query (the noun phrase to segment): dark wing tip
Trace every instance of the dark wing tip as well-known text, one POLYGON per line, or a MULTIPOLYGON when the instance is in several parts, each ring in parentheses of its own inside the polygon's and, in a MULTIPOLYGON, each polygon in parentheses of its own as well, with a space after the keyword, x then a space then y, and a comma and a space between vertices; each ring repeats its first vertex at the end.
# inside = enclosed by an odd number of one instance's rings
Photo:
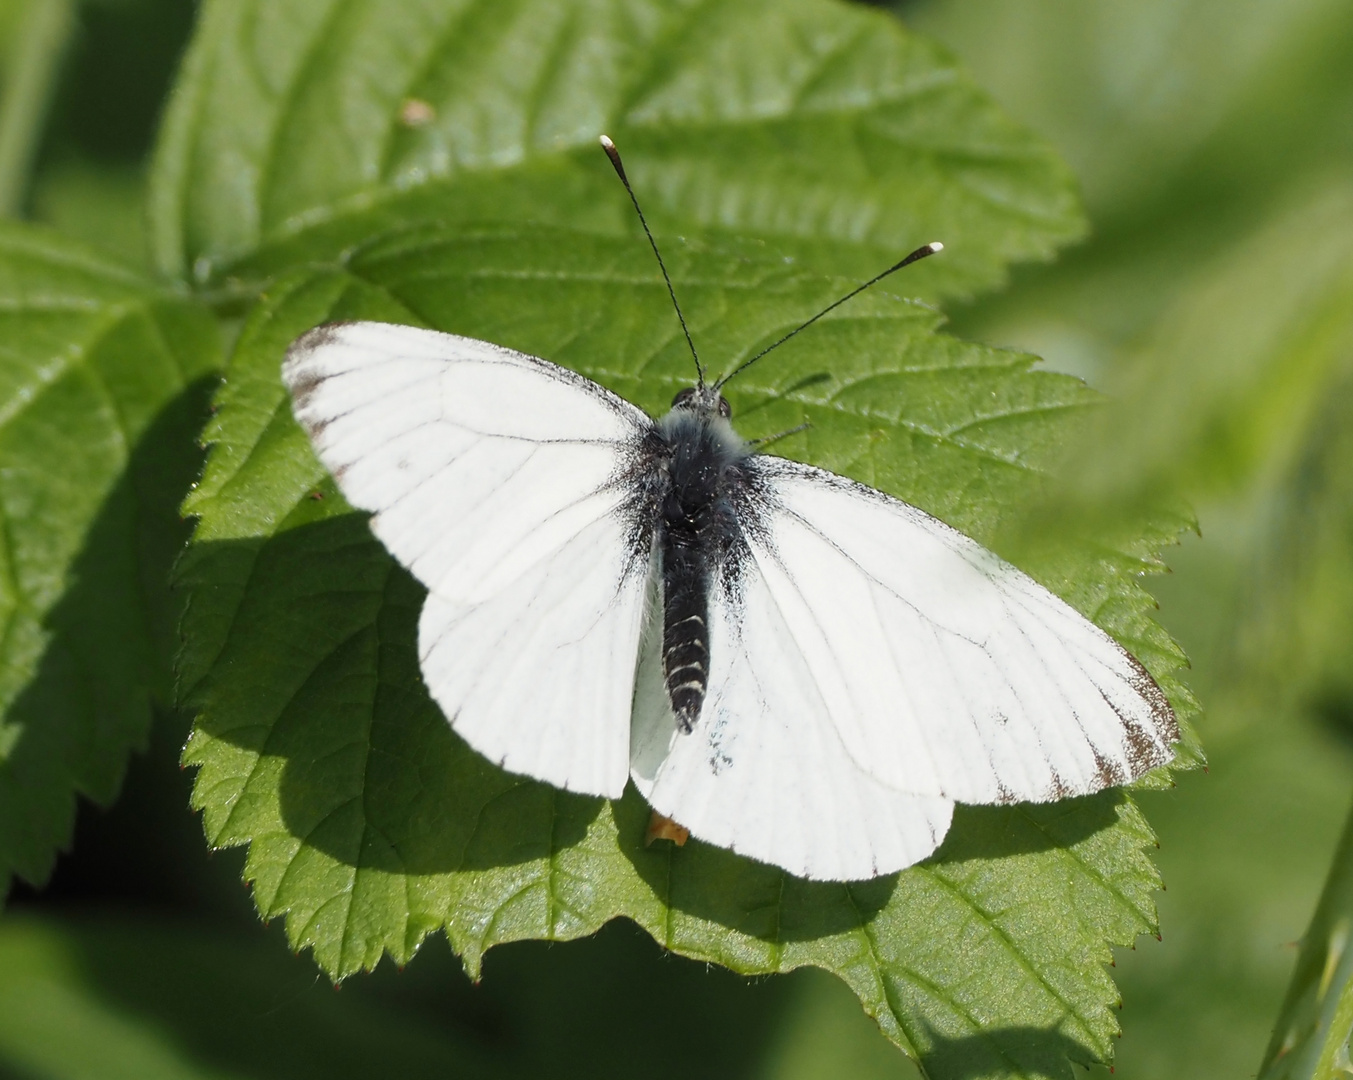
POLYGON ((1125 651, 1133 667, 1134 677, 1131 682, 1132 687, 1149 706, 1156 731, 1166 746, 1178 742, 1182 737, 1178 720, 1164 692, 1142 663, 1129 652, 1125 651))
POLYGON ((1117 762, 1104 756, 1097 749, 1093 751, 1096 767, 1096 777, 1098 784, 1097 790, 1109 787, 1118 786, 1127 782, 1130 778, 1128 772, 1117 762))
POLYGON ((282 378, 298 408, 303 407, 324 377, 305 365, 306 361, 313 352, 337 341, 343 328, 354 325, 353 321, 333 321, 316 326, 297 337, 288 348, 282 364, 282 378))
POLYGON ((309 351, 333 343, 343 328, 356 324, 353 320, 338 320, 320 324, 300 335, 289 348, 288 352, 298 351, 309 351))
POLYGON ((290 365, 306 354, 335 343, 343 329, 357 324, 350 320, 342 320, 323 323, 312 328, 299 335, 287 349, 286 363, 290 365))

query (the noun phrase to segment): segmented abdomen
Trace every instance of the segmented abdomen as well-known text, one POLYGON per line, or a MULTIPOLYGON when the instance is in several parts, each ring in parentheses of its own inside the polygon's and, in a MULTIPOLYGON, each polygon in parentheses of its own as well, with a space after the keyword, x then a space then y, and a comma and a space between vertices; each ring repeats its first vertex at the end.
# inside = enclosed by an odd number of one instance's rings
POLYGON ((708 640, 708 573, 706 556, 698 549, 669 542, 664 544, 662 585, 664 597, 663 668, 668 695, 679 727, 685 733, 689 733, 697 722, 708 686, 709 651, 708 640))

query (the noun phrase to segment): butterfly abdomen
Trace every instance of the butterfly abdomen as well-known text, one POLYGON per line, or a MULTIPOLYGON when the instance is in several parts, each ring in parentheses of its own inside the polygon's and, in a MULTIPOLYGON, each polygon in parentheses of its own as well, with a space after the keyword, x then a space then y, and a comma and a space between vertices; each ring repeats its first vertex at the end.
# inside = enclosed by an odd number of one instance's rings
POLYGON ((729 553, 742 548, 738 519, 731 509, 730 489, 740 481, 739 463, 749 455, 725 419, 691 409, 675 409, 657 427, 664 444, 664 481, 658 505, 655 531, 660 553, 663 602, 663 671, 668 695, 680 729, 688 734, 697 723, 709 684, 709 592, 724 573, 729 553))
POLYGON ((663 554, 664 623, 663 628, 663 669, 668 695, 681 731, 689 733, 698 719, 708 686, 709 657, 708 636, 708 573, 700 551, 673 544, 665 544, 663 554))

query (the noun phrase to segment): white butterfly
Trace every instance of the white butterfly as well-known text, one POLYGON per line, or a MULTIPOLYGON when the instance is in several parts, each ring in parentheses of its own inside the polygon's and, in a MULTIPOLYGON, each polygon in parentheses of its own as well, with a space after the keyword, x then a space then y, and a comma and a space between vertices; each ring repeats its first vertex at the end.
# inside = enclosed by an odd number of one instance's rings
POLYGON ((362 322, 319 326, 293 343, 282 369, 297 418, 351 505, 372 512, 371 530, 428 590, 419 625, 419 655, 428 691, 466 742, 501 766, 576 792, 618 798, 631 778, 650 804, 700 838, 813 879, 853 880, 895 871, 927 857, 947 833, 954 804, 1048 801, 1124 783, 1169 760, 1180 731, 1167 701, 1145 669, 1111 637, 1040 585, 966 536, 910 505, 821 469, 754 452, 734 431, 717 383, 684 390, 658 422, 596 383, 552 363, 482 341, 405 326, 362 322))

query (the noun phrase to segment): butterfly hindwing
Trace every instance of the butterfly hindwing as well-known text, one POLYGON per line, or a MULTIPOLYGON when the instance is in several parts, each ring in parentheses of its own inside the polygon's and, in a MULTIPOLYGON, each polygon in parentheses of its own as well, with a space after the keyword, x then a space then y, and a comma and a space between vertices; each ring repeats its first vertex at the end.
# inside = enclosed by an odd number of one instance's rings
POLYGON ((625 493, 614 483, 617 471, 651 422, 641 411, 583 377, 529 356, 476 340, 415 328, 372 322, 320 326, 294 343, 282 370, 298 419, 350 504, 373 513, 371 530, 429 591, 419 627, 419 652, 427 687, 456 730, 478 751, 512 771, 526 773, 570 790, 615 797, 625 788, 633 677, 644 610, 647 556, 637 561, 620 512, 625 493))
POLYGON ((700 721, 690 734, 680 733, 662 681, 656 618, 646 634, 636 686, 631 765, 635 784, 656 809, 676 820, 701 839, 816 880, 861 880, 906 867, 930 855, 948 830, 954 803, 943 797, 913 794, 886 787, 860 766, 843 745, 805 659, 754 561, 743 565, 735 589, 716 588, 710 598, 710 680, 700 721))

